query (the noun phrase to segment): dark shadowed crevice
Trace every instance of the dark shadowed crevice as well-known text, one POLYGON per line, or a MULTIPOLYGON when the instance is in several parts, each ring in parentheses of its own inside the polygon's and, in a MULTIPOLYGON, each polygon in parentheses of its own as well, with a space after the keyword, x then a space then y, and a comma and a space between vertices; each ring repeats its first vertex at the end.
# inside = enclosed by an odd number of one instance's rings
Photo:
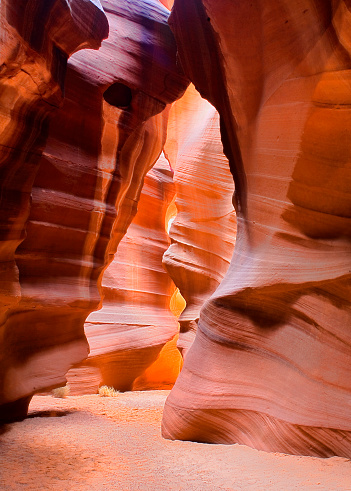
POLYGON ((109 87, 103 94, 104 100, 109 104, 116 107, 121 109, 125 109, 129 107, 131 103, 132 99, 132 92, 130 88, 126 85, 120 82, 116 82, 109 87))
POLYGON ((228 159, 231 172, 233 176, 235 185, 235 195, 233 199, 233 204, 238 214, 246 215, 247 207, 247 189, 246 176, 237 135, 237 124, 231 110, 230 100, 228 94, 223 56, 219 48, 219 41, 201 1, 197 0, 188 0, 184 2, 176 0, 169 19, 169 23, 177 41, 179 59, 185 73, 193 83, 203 98, 207 99, 217 110, 220 115, 221 134, 224 153, 228 159), (201 50, 188 50, 188 46, 201 46, 201 50))

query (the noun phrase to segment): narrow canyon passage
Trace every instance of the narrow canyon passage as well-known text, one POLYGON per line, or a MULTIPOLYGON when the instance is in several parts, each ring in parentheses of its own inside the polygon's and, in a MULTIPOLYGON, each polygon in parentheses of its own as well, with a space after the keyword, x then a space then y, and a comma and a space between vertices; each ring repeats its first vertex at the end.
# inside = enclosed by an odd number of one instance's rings
POLYGON ((351 489, 351 0, 257 0, 238 2, 219 0, 0 0, 0 491, 10 489, 123 489, 280 489, 351 489), (71 392, 65 400, 53 399, 51 390, 71 392), (103 385, 111 399, 97 395, 103 385))

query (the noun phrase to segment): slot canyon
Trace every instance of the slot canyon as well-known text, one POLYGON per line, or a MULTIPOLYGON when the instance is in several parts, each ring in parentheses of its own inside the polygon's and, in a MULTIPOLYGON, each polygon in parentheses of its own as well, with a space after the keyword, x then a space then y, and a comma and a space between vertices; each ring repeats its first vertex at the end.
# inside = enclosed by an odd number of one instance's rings
MULTIPOLYGON (((293 468, 298 458, 310 463, 325 489, 351 489, 351 4, 349 0, 251 0, 1 0, 0 11, 0 462, 2 439, 35 420, 38 414, 71 418, 79 410, 93 419, 105 417, 114 436, 117 430, 112 423, 138 409, 146 418, 135 433, 142 435, 152 428, 160 434, 157 445, 183 445, 185 469, 192 454, 203 460, 204 481, 189 474, 179 484, 160 483, 149 465, 148 484, 122 484, 79 481, 77 489, 243 489, 229 473, 238 448, 263 465, 293 468), (211 455, 228 463, 211 477, 206 463, 211 455), (333 457, 339 478, 316 466, 333 457), (52 398, 53 391, 66 388, 70 394, 63 399, 52 398), (104 387, 111 391, 112 399, 98 397, 104 387), (206 445, 206 458, 199 448, 185 445, 206 445), (94 397, 94 409, 88 409, 88 398, 94 397)), ((0 470, 0 489, 20 489, 21 480, 9 486, 10 466, 0 470)), ((306 477, 293 488, 294 471, 286 489, 315 489, 306 477)), ((71 489, 56 476, 53 486, 46 480, 43 489, 71 489)), ((239 454, 235 475, 242 464, 247 480, 250 465, 239 454)), ((271 489, 257 478, 247 489, 271 489)), ((273 489, 284 489, 283 478, 273 489)), ((152 455, 152 440, 144 445, 152 455)))

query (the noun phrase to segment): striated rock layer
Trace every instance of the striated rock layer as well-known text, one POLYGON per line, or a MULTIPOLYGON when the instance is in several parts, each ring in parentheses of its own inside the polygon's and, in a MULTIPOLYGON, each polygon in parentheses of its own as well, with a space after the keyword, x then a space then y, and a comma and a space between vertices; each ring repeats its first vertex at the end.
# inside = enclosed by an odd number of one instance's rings
POLYGON ((9 312, 7 321, 2 328, 2 353, 1 369, 4 374, 0 402, 5 404, 29 397, 35 392, 65 383, 65 374, 70 366, 83 360, 88 355, 88 347, 84 333, 84 322, 88 314, 98 307, 100 299, 98 288, 103 271, 112 259, 118 243, 134 215, 143 177, 156 161, 162 149, 166 137, 167 106, 184 92, 187 83, 175 64, 175 43, 167 22, 168 10, 155 0, 129 2, 107 0, 102 2, 110 25, 110 34, 99 51, 86 50, 75 54, 68 63, 64 103, 50 125, 49 134, 40 162, 41 166, 34 183, 26 238, 17 251, 16 260, 19 270, 22 294, 21 302, 9 312))
MULTIPOLYGON (((119 390, 131 390, 134 386, 138 389, 166 387, 175 382, 180 366, 180 355, 170 346, 164 349, 162 354, 163 362, 158 360, 159 370, 146 373, 159 356, 166 343, 171 341, 178 332, 178 321, 170 310, 170 303, 175 287, 169 276, 162 267, 162 255, 170 244, 165 227, 166 214, 175 192, 171 171, 168 162, 160 158, 151 171, 146 175, 138 206, 138 211, 125 236, 120 243, 114 259, 105 272, 102 280, 103 308, 89 315, 85 324, 85 331, 90 347, 90 356, 82 365, 97 367, 101 373, 99 384, 111 386, 119 390)), ((83 367, 80 391, 87 385, 84 381, 85 372, 83 367)), ((79 376, 75 368, 75 379, 79 376)))
POLYGON ((204 303, 216 289, 228 268, 232 255, 235 241, 236 229, 235 215, 232 203, 234 187, 227 160, 224 155, 220 138, 219 117, 214 107, 201 97, 192 84, 184 96, 171 107, 165 151, 172 166, 175 170, 174 179, 176 190, 176 205, 177 213, 169 232, 172 244, 164 255, 164 264, 186 302, 186 307, 179 318, 180 330, 178 347, 184 357, 195 336, 200 309, 204 303))
POLYGON ((70 2, 55 0, 49 3, 42 0, 23 0, 15 2, 6 0, 0 4, 0 209, 0 368, 2 375, 0 379, 0 419, 3 411, 16 418, 16 406, 11 403, 18 398, 17 408, 26 408, 28 391, 20 387, 23 382, 10 375, 18 364, 24 364, 32 346, 26 346, 27 334, 21 339, 22 332, 34 336, 30 323, 21 329, 14 328, 8 329, 7 322, 22 297, 15 255, 17 247, 24 240, 30 205, 31 188, 40 164, 40 156, 46 141, 49 117, 61 104, 68 56, 82 48, 98 48, 108 33, 108 23, 99 1, 70 0, 70 2))
POLYGON ((235 180, 235 202, 238 224, 237 242, 231 265, 221 284, 202 309, 196 338, 186 358, 182 372, 166 403, 162 432, 167 438, 226 443, 240 442, 262 450, 323 456, 337 455, 351 457, 351 297, 350 293, 351 267, 351 148, 350 144, 351 118, 351 8, 349 2, 302 0, 293 4, 285 0, 242 2, 203 0, 175 1, 171 19, 183 67, 202 95, 212 102, 220 113, 223 145, 235 180))

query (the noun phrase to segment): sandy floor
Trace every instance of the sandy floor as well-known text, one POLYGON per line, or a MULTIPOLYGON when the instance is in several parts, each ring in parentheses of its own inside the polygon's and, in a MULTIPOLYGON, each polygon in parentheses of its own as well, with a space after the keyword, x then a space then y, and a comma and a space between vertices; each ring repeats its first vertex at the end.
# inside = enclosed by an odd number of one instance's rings
POLYGON ((27 420, 0 428, 0 491, 11 490, 119 490, 257 490, 316 490, 320 491, 351 490, 351 462, 340 458, 322 459, 263 453, 240 445, 210 445, 176 441, 166 441, 160 437, 160 423, 163 406, 167 391, 123 393, 114 398, 102 398, 98 396, 69 397, 64 399, 42 396, 34 397, 30 407, 30 416, 27 420))

